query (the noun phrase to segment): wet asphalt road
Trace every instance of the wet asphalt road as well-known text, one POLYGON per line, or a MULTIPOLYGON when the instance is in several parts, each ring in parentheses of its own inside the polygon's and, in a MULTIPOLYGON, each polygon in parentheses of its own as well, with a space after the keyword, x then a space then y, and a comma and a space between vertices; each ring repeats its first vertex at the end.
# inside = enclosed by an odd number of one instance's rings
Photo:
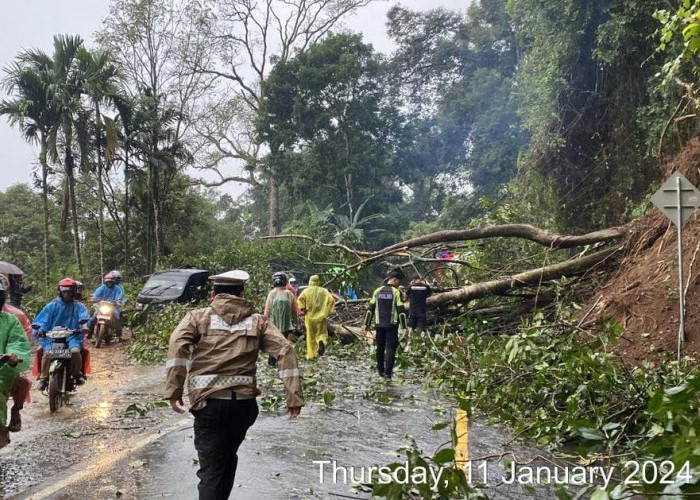
MULTIPOLYGON (((193 444, 192 421, 158 405, 164 374, 163 367, 129 366, 120 347, 114 346, 98 352, 93 361, 93 373, 88 386, 81 388, 70 406, 51 416, 45 397, 37 394, 25 413, 25 430, 13 436, 13 443, 0 452, 1 496, 11 498, 161 498, 188 499, 197 497, 196 454, 193 444)), ((433 432, 434 424, 450 420, 453 411, 445 401, 413 384, 399 380, 389 383, 372 374, 366 358, 340 359, 327 356, 315 363, 304 363, 305 393, 309 402, 298 419, 291 421, 275 403, 281 404, 282 385, 261 359, 259 372, 263 397, 259 399, 261 413, 239 451, 239 465, 232 498, 369 498, 369 494, 353 488, 351 479, 362 481, 362 471, 371 466, 406 460, 396 449, 409 444, 411 435, 425 455, 432 455, 451 440, 449 427, 433 432), (333 401, 325 405, 323 394, 333 401)), ((524 446, 503 447, 511 438, 504 430, 473 421, 470 427, 470 458, 496 456, 511 451, 520 463, 542 453, 536 449, 524 446)), ((493 487, 486 490, 489 498, 557 498, 546 486, 533 491, 520 485, 502 485, 504 470, 500 460, 489 459, 488 480, 493 487)))

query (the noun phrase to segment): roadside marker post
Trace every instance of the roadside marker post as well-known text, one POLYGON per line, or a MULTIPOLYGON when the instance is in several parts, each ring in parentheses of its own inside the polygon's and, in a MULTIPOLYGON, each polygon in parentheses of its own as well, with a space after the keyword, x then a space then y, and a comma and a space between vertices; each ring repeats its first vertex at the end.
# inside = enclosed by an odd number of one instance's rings
POLYGON ((455 422, 455 428, 457 439, 455 450, 455 463, 460 465, 466 469, 469 459, 468 430, 468 417, 467 412, 459 408, 456 413, 455 422))
POLYGON ((665 214, 677 226, 678 266, 678 278, 679 306, 680 310, 677 355, 680 361, 686 338, 684 326, 685 302, 683 280, 682 224, 700 207, 700 191, 686 178, 679 172, 675 172, 656 192, 651 198, 651 202, 665 214))

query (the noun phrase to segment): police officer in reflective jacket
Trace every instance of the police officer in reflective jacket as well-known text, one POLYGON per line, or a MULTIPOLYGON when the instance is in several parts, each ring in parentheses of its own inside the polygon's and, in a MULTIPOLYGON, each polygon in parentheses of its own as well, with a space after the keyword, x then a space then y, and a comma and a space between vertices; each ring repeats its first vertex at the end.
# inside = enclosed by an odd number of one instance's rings
POLYGON ((400 282, 400 272, 393 271, 388 274, 383 285, 375 290, 370 300, 370 304, 365 319, 365 325, 368 330, 374 321, 376 329, 376 342, 377 350, 376 354, 378 374, 389 381, 391 379, 395 360, 395 355, 399 344, 398 333, 399 325, 406 329, 406 319, 404 306, 398 286, 400 282))
POLYGON ((249 273, 238 270, 213 276, 213 299, 209 307, 191 311, 183 318, 170 337, 166 374, 167 378, 165 396, 175 412, 183 413, 183 387, 187 378, 190 411, 194 416, 194 442, 199 458, 199 499, 228 499, 233 486, 238 461, 237 451, 258 414, 256 396, 260 394, 256 382, 256 365, 259 349, 276 357, 278 373, 285 387, 287 408, 291 418, 296 418, 304 404, 299 368, 292 344, 262 314, 255 314, 253 304, 241 297, 249 273))

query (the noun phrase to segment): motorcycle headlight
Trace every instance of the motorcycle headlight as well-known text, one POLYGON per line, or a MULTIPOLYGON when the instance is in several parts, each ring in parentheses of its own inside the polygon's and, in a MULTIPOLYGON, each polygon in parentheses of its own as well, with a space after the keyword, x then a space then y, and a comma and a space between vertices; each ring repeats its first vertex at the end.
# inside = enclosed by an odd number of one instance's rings
POLYGON ((111 306, 107 305, 103 305, 99 307, 98 310, 101 314, 108 314, 111 312, 112 308, 111 306))

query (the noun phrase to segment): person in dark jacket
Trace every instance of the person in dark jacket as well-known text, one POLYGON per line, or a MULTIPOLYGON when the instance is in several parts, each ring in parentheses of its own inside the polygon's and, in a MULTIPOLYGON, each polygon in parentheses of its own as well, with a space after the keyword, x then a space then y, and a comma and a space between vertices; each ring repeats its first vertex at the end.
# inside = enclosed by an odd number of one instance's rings
POLYGON ((14 275, 9 275, 10 288, 9 291, 9 301, 12 306, 22 309, 22 301, 23 295, 30 292, 34 289, 35 283, 33 282, 27 287, 22 286, 23 276, 19 274, 14 275))
POLYGON ((389 381, 392 377, 393 368, 395 361, 395 356, 399 343, 398 332, 400 323, 404 328, 406 321, 403 301, 398 286, 400 282, 400 276, 392 271, 388 276, 383 285, 375 290, 370 301, 365 323, 367 328, 374 322, 376 334, 375 340, 377 348, 376 357, 378 374, 389 381))
POLYGON ((426 330, 427 314, 427 299, 432 293, 430 285, 423 279, 419 276, 414 276, 411 281, 410 285, 407 290, 407 296, 409 303, 409 326, 412 332, 422 332, 426 330))

